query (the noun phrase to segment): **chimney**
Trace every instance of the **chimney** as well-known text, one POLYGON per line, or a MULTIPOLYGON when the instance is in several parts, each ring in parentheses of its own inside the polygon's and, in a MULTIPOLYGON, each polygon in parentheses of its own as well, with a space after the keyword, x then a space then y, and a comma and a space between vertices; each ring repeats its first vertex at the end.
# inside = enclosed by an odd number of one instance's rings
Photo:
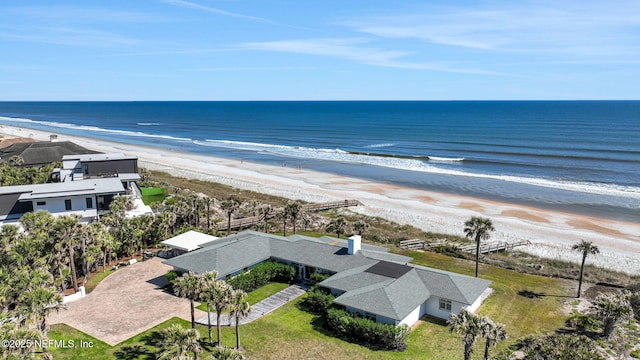
POLYGON ((357 252, 361 250, 361 236, 359 235, 354 235, 348 238, 348 254, 353 255, 357 253, 357 252))
POLYGON ((58 135, 54 134, 52 134, 49 136, 50 142, 57 142, 58 140, 58 135))

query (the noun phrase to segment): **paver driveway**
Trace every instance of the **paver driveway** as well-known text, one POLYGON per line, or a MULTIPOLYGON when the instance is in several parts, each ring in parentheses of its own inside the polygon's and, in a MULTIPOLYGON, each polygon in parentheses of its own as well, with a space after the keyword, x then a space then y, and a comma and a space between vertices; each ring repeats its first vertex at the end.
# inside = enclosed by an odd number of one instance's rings
MULTIPOLYGON (((190 321, 190 308, 188 300, 177 297, 160 290, 166 283, 164 276, 172 267, 161 263, 163 259, 155 257, 147 261, 138 263, 121 268, 103 280, 92 292, 82 299, 67 304, 67 310, 63 309, 49 317, 49 324, 64 323, 111 345, 115 345, 152 327, 172 317, 176 316, 190 321)), ((207 313, 197 310, 197 316, 202 316, 207 313)))

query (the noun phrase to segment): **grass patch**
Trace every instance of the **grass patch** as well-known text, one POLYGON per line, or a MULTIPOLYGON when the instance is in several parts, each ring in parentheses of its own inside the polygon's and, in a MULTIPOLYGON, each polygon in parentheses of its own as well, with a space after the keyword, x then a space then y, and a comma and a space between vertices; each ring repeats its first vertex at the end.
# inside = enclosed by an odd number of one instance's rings
POLYGON ((92 275, 88 280, 85 286, 86 293, 90 293, 96 286, 108 276, 115 271, 111 269, 109 269, 103 272, 101 270, 100 272, 94 273, 92 275))
MULTIPOLYGON (((276 282, 271 282, 249 293, 248 294, 247 300, 249 304, 253 305, 277 293, 282 290, 286 289, 290 284, 286 283, 276 282)), ((202 303, 195 308, 206 312, 207 308, 206 303, 202 303)))
MULTIPOLYGON (((536 275, 524 274, 494 266, 480 264, 479 277, 492 281, 491 286, 495 291, 480 308, 479 312, 497 322, 504 323, 511 340, 525 335, 552 331, 562 326, 566 317, 560 313, 561 306, 568 298, 574 298, 573 292, 570 292, 566 280, 554 279, 536 275)), ((394 251, 401 254, 414 257, 413 263, 468 275, 474 277, 475 267, 475 262, 470 260, 458 259, 435 253, 411 251, 394 251)))
POLYGON ((152 188, 141 188, 142 199, 144 204, 148 205, 154 202, 160 202, 164 200, 166 196, 164 188, 150 187, 152 188))

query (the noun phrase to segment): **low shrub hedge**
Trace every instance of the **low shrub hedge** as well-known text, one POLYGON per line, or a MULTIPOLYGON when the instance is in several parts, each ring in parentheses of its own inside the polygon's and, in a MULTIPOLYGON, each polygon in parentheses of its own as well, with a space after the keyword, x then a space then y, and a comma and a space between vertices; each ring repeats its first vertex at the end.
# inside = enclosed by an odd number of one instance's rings
POLYGON ((374 346, 379 346, 387 350, 404 351, 407 346, 406 342, 409 333, 409 329, 407 325, 396 326, 388 324, 382 324, 341 309, 331 308, 327 312, 327 319, 326 324, 331 330, 343 337, 348 338, 374 346))
POLYGON ((326 314, 328 310, 332 304, 335 297, 328 290, 320 288, 313 288, 307 292, 306 304, 307 304, 309 311, 318 314, 326 314))
POLYGON ((260 287, 265 285, 271 281, 276 281, 288 283, 292 283, 294 281, 296 272, 293 266, 268 260, 267 262, 257 265, 249 271, 240 274, 227 281, 233 288, 242 290, 246 292, 252 291, 260 287))

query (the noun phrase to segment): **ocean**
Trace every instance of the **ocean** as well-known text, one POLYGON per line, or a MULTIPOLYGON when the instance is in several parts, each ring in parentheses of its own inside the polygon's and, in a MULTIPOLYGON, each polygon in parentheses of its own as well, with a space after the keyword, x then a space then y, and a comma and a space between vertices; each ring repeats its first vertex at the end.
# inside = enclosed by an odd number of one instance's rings
POLYGON ((0 123, 42 130, 158 147, 248 161, 310 169, 414 188, 424 189, 636 222, 640 222, 640 101, 269 101, 219 102, 0 102, 0 123))

